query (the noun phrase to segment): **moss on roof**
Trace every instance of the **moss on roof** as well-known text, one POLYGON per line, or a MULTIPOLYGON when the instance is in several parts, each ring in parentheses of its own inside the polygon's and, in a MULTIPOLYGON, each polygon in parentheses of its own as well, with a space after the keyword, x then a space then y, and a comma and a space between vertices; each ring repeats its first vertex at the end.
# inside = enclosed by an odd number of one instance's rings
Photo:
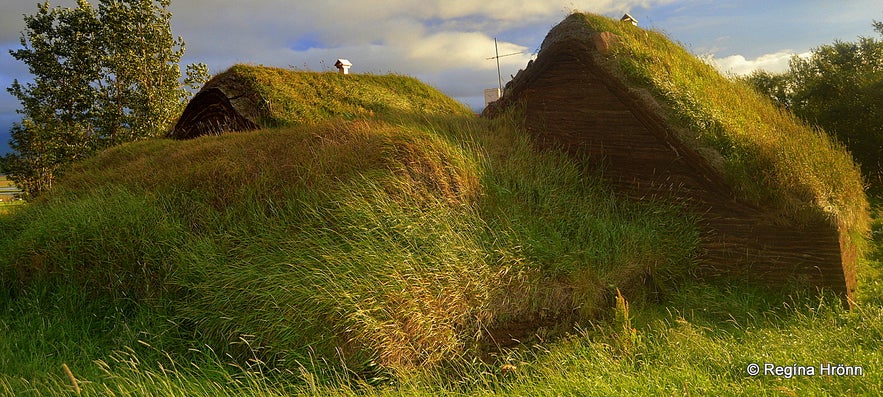
POLYGON ((788 111, 779 108, 744 84, 721 75, 717 70, 662 34, 598 15, 574 13, 562 24, 570 29, 550 33, 546 41, 555 40, 553 33, 560 35, 584 35, 593 32, 610 32, 619 36, 602 63, 610 72, 623 77, 631 86, 647 90, 662 106, 661 115, 672 125, 688 132, 683 137, 691 145, 713 149, 723 157, 721 167, 727 179, 742 198, 761 205, 778 207, 791 215, 815 217, 820 212, 855 240, 866 234, 869 226, 868 204, 859 168, 842 145, 837 144, 823 131, 805 124, 788 111), (582 25, 588 29, 573 28, 582 25))
MULTIPOLYGON (((175 129, 179 135, 182 128, 191 128, 187 124, 211 123, 229 124, 228 120, 243 117, 248 121, 238 123, 252 128, 229 128, 233 130, 312 124, 333 118, 352 119, 371 117, 386 117, 400 115, 463 115, 472 113, 464 105, 412 77, 392 74, 387 75, 357 74, 342 75, 338 73, 301 71, 271 67, 247 65, 235 65, 207 83, 185 111, 175 129), (219 98, 229 100, 229 104, 217 105, 219 98), (213 99, 207 100, 201 97, 209 95, 213 99), (238 113, 229 115, 221 114, 230 112, 238 113)), ((229 129, 223 128, 211 128, 213 135, 229 129)))

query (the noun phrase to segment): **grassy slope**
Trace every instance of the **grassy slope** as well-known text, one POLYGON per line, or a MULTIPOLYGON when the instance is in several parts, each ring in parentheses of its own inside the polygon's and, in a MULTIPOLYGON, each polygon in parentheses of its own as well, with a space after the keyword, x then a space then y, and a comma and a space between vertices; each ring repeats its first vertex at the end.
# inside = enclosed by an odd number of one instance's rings
POLYGON ((84 395, 394 395, 769 394, 792 393, 874 394, 883 383, 879 351, 883 337, 879 256, 864 263, 858 309, 850 313, 812 297, 798 297, 784 307, 748 286, 683 283, 656 305, 634 296, 631 312, 598 303, 596 293, 626 281, 623 275, 682 273, 689 265, 696 238, 689 221, 668 210, 621 201, 558 153, 535 153, 509 117, 493 123, 456 116, 426 116, 394 111, 375 111, 371 120, 326 123, 178 142, 150 141, 119 147, 82 166, 53 197, 0 220, 0 273, 3 286, 0 311, 0 392, 68 394, 71 382, 58 369, 66 362, 80 380, 84 395), (586 316, 596 309, 610 313, 610 319, 559 341, 533 340, 533 348, 505 353, 486 363, 470 361, 480 329, 515 318, 548 318, 573 312, 580 304, 586 316), (823 361, 865 366, 865 378, 745 376, 744 369, 748 362, 816 365, 823 361), (502 363, 513 363, 516 369, 503 372, 502 363), (393 377, 375 365, 398 370, 393 377), (396 385, 373 388, 364 382, 396 385))
POLYGON ((263 119, 257 122, 264 127, 291 126, 301 124, 312 124, 330 119, 351 119, 398 114, 403 115, 466 115, 472 112, 462 104, 414 78, 408 76, 360 74, 342 75, 330 72, 308 72, 268 67, 239 64, 234 66, 215 78, 222 80, 235 80, 254 88, 259 94, 262 108, 258 110, 263 119))
POLYGON ((641 29, 605 17, 588 14, 574 14, 569 17, 586 24, 596 31, 608 31, 620 36, 620 44, 614 47, 609 66, 636 86, 646 88, 666 105, 668 119, 674 124, 688 129, 698 145, 709 145, 723 155, 723 170, 742 196, 764 206, 776 206, 792 216, 813 217, 823 214, 860 245, 869 225, 868 206, 859 169, 845 149, 822 132, 813 130, 790 113, 780 109, 746 85, 726 79, 711 66, 698 59, 660 33, 641 29))
MULTIPOLYGON (((844 311, 835 300, 828 301, 799 297, 785 305, 773 304, 751 288, 737 285, 725 286, 686 284, 681 293, 659 304, 631 309, 632 324, 622 321, 594 327, 559 341, 539 343, 527 350, 509 352, 493 364, 462 363, 456 376, 443 372, 416 373, 399 380, 396 385, 376 387, 353 381, 345 374, 339 374, 329 385, 319 381, 314 371, 273 372, 255 365, 250 368, 230 367, 230 358, 220 357, 205 348, 190 357, 151 355, 141 345, 134 345, 140 351, 100 352, 99 373, 86 373, 83 365, 72 367, 81 379, 98 383, 83 385, 84 395, 217 396, 271 396, 294 395, 338 396, 438 396, 442 395, 519 396, 620 395, 880 395, 883 376, 878 370, 883 364, 879 351, 883 346, 883 323, 881 261, 865 263, 879 275, 864 279, 861 305, 851 312, 844 311), (829 363, 862 366, 866 374, 861 377, 815 376, 811 377, 747 376, 744 370, 749 363, 769 363, 787 366, 829 363), (512 364, 514 369, 503 373, 501 363, 512 364), (626 333, 629 326, 637 329, 626 333)), ((71 382, 61 373, 57 360, 33 357, 29 360, 40 364, 25 375, 0 375, 0 393, 23 395, 24 390, 37 390, 54 395, 69 395, 71 382)), ((59 312, 31 315, 28 331, 36 330, 45 342, 48 328, 81 329, 83 317, 72 306, 62 319, 51 316, 59 312), (73 320, 75 325, 62 326, 51 321, 73 320)), ((95 334, 69 335, 62 343, 40 349, 40 354, 77 341, 96 342, 95 334)), ((25 340, 23 327, 4 316, 5 334, 25 340)), ((60 353, 66 358, 88 350, 88 346, 76 346, 77 351, 60 353)), ((876 240, 877 255, 883 254, 883 240, 876 240)), ((126 324, 142 325, 144 320, 130 321, 126 324)), ((32 342, 21 342, 26 346, 36 345, 32 342)), ((883 226, 879 217, 877 231, 883 226)))
MULTIPOLYGON (((326 381, 345 369, 363 379, 411 373, 415 368, 445 368, 483 354, 490 345, 486 330, 515 322, 551 335, 558 323, 589 318, 605 309, 613 287, 632 288, 646 278, 665 288, 667 278, 688 271, 697 237, 691 222, 672 210, 619 200, 560 153, 536 153, 510 117, 493 122, 479 120, 455 107, 442 116, 403 113, 400 106, 361 118, 177 142, 163 140, 145 141, 111 149, 73 170, 51 196, 0 220, 0 272, 3 282, 3 328, 12 336, 0 345, 0 373, 41 382, 40 373, 65 362, 88 379, 101 379, 101 368, 90 361, 107 358, 107 352, 129 346, 150 360, 202 360, 189 349, 210 350, 244 367, 261 363, 284 371, 306 370, 326 381), (25 329, 36 329, 41 338, 32 344, 25 329), (58 355, 44 355, 49 346, 64 346, 58 355)), ((337 81, 338 75, 311 75, 337 81)))

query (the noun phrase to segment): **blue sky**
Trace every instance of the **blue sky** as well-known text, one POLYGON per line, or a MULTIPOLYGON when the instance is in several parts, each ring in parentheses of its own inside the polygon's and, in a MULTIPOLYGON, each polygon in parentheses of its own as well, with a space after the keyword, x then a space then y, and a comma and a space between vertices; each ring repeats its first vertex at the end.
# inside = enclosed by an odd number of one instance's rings
MULTIPOLYGON (((793 54, 807 54, 813 47, 839 40, 853 41, 859 36, 874 36, 871 20, 883 20, 883 3, 878 0, 805 1, 615 0, 484 0, 328 0, 320 2, 296 0, 175 0, 172 5, 174 34, 182 36, 186 43, 185 63, 205 61, 213 72, 219 72, 238 62, 317 70, 330 69, 337 58, 349 58, 353 63, 352 72, 399 73, 417 77, 477 110, 483 105, 482 89, 497 86, 495 62, 485 59, 494 55, 493 38, 499 38, 501 55, 514 52, 524 53, 500 59, 504 80, 528 63, 549 29, 574 9, 618 17, 629 11, 644 27, 663 31, 697 55, 713 60, 722 71, 740 74, 759 68, 782 72, 793 54)), ((36 12, 36 0, 4 0, 0 14, 0 87, 0 153, 7 152, 8 131, 17 116, 18 102, 5 91, 13 79, 28 80, 27 69, 8 54, 9 49, 19 48, 19 35, 23 27, 22 15, 36 12)), ((53 1, 53 5, 73 7, 75 0, 53 1)))

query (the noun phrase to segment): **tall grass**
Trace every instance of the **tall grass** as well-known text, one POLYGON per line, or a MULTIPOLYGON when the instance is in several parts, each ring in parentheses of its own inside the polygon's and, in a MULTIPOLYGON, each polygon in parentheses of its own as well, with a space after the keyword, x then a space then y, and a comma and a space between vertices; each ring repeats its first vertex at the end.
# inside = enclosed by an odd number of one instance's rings
POLYGON ((11 202, 6 202, 0 203, 0 215, 8 214, 19 208, 25 204, 23 201, 15 201, 11 202))
POLYGON ((664 290, 691 268, 697 237, 692 221, 674 209, 619 199, 562 153, 536 153, 524 133, 513 129, 511 117, 491 122, 468 117, 395 114, 380 119, 349 121, 201 138, 186 142, 146 141, 114 148, 79 166, 50 197, 4 220, 2 271, 13 299, 27 301, 35 284, 50 291, 72 285, 137 316, 148 312, 176 325, 175 332, 164 331, 163 344, 186 357, 189 346, 204 344, 243 367, 255 362, 292 371, 303 369, 326 381, 342 370, 363 379, 399 377, 420 368, 444 368, 461 361, 485 357, 514 338, 529 339, 537 331, 546 336, 567 331, 573 322, 592 320, 608 306, 615 287, 638 294, 647 285, 664 290), (158 158, 170 166, 153 167, 158 158))
POLYGON ((112 297, 117 300, 147 300, 162 296, 163 277, 169 269, 168 255, 180 242, 181 226, 167 215, 150 200, 119 189, 108 188, 93 191, 88 197, 61 205, 31 206, 10 216, 9 222, 4 224, 0 249, 4 254, 0 261, 0 273, 3 277, 3 288, 21 290, 33 285, 53 284, 78 285, 93 291, 96 295, 112 297))
POLYGON ((860 171, 847 151, 823 132, 809 127, 789 112, 779 108, 744 84, 726 78, 659 32, 645 30, 601 16, 577 13, 570 16, 597 31, 609 31, 619 36, 619 44, 614 47, 609 64, 630 82, 649 91, 669 108, 667 116, 674 124, 685 128, 695 135, 682 137, 689 143, 714 147, 723 157, 723 170, 741 196, 760 205, 777 207, 791 216, 814 218, 823 213, 859 246, 869 227, 868 206, 860 171))
MULTIPOLYGON (((203 348, 186 362, 169 355, 155 354, 148 360, 141 358, 154 349, 143 345, 138 354, 127 348, 108 354, 96 363, 92 374, 75 365, 70 366, 84 395, 120 396, 129 395, 158 396, 190 395, 239 396, 315 395, 320 396, 480 396, 645 395, 669 394, 684 395, 875 395, 881 393, 880 350, 883 337, 883 313, 879 306, 862 304, 846 312, 835 298, 799 297, 782 306, 747 286, 683 284, 683 293, 656 305, 630 305, 630 309, 613 309, 620 318, 629 318, 630 327, 621 327, 626 321, 593 325, 556 341, 543 341, 523 349, 506 351, 493 365, 476 362, 461 362, 457 377, 446 371, 423 370, 381 385, 371 385, 345 372, 336 374, 331 382, 319 382, 316 375, 305 368, 281 371, 256 366, 231 365, 230 359, 203 348), (834 364, 863 366, 864 376, 829 376, 747 375, 746 368, 751 363, 787 366, 834 364)), ((73 388, 59 365, 45 366, 46 376, 0 375, 0 391, 10 395, 71 395, 73 388)))
POLYGON ((207 84, 211 86, 217 83, 226 84, 225 90, 240 90, 246 95, 255 97, 250 99, 250 105, 255 109, 248 109, 257 120, 252 120, 264 127, 276 127, 309 124, 331 119, 344 119, 349 120, 382 117, 392 114, 423 115, 468 115, 472 112, 462 104, 414 78, 400 75, 351 74, 345 75, 329 72, 308 72, 269 67, 239 64, 232 67, 207 84))
POLYGON ((489 121, 456 114, 386 111, 367 118, 331 121, 176 142, 155 139, 113 148, 78 166, 51 195, 0 219, 0 393, 16 395, 345 395, 516 395, 724 393, 767 393, 793 384, 811 392, 878 391, 879 373, 862 379, 801 379, 795 382, 739 376, 748 360, 844 360, 844 364, 879 366, 880 311, 871 304, 851 313, 826 303, 804 299, 787 308, 774 308, 762 293, 737 285, 725 287, 684 282, 697 247, 696 226, 678 208, 656 203, 638 203, 613 195, 597 177, 560 152, 533 150, 514 113, 489 121), (806 346, 798 347, 778 332, 795 334, 806 346), (523 348, 511 348, 514 337, 523 348))

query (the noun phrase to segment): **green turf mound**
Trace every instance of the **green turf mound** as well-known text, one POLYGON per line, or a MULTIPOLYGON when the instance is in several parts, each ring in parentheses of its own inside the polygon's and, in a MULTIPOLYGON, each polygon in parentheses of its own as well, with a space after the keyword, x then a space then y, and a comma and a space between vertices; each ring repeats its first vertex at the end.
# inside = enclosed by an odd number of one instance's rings
POLYGON ((835 290, 848 297, 854 293, 856 251, 868 229, 868 208, 859 171, 847 152, 820 132, 812 130, 747 87, 724 78, 712 68, 660 34, 604 17, 574 13, 549 32, 536 59, 508 85, 502 98, 484 111, 489 117, 513 106, 525 112, 524 124, 540 147, 562 148, 597 169, 603 169, 606 179, 620 191, 635 197, 665 197, 687 205, 701 218, 703 248, 700 260, 703 274, 753 279, 778 288, 796 282, 835 290))
POLYGON ((509 117, 492 122, 457 113, 444 116, 400 115, 358 120, 334 119, 321 123, 180 141, 162 139, 129 144, 106 151, 72 171, 48 198, 0 220, 0 273, 4 288, 24 297, 35 287, 52 290, 74 286, 120 310, 152 313, 175 324, 172 346, 205 345, 243 361, 256 357, 274 367, 338 366, 369 375, 379 370, 425 367, 476 357, 533 337, 537 332, 548 336, 609 311, 617 287, 634 299, 659 293, 692 267, 697 235, 691 220, 666 207, 641 204, 616 197, 560 153, 537 153, 509 117))
MULTIPOLYGON (((0 394, 97 395, 624 395, 671 394, 672 389, 697 394, 760 394, 797 388, 835 395, 879 389, 881 318, 876 275, 865 280, 861 310, 846 311, 835 302, 793 294, 787 304, 749 283, 678 283, 714 252, 738 258, 757 252, 755 231, 793 237, 811 260, 825 246, 841 274, 839 238, 861 232, 862 202, 817 171, 794 170, 799 186, 820 186, 835 204, 821 207, 814 189, 788 187, 779 171, 785 160, 750 153, 787 152, 784 148, 748 145, 737 139, 711 139, 702 134, 725 130, 699 128, 662 94, 620 75, 633 55, 623 51, 626 33, 591 35, 592 41, 550 39, 539 59, 516 79, 491 119, 477 117, 413 79, 380 77, 384 97, 371 106, 319 101, 316 93, 297 97, 304 84, 286 88, 285 81, 310 81, 331 91, 353 82, 331 73, 308 73, 244 66, 233 69, 265 80, 250 114, 231 91, 214 91, 216 120, 250 133, 216 134, 188 140, 154 139, 118 146, 78 165, 45 196, 0 217, 0 394), (865 377, 746 377, 746 364, 764 361, 776 363, 841 363, 865 365, 865 377), (624 155, 613 149, 592 155, 594 143, 632 142, 629 133, 643 137, 624 155), (636 157, 635 167, 608 167, 599 178, 595 166, 625 164, 636 157), (611 129, 597 114, 617 121, 611 129), (537 144, 565 149, 537 151, 537 144), (656 169, 645 175, 620 171, 656 169), (682 157, 666 157, 674 146, 682 157)), ((682 51, 657 35, 598 17, 576 15, 567 19, 576 34, 598 24, 660 42, 662 54, 651 55, 666 72, 676 72, 666 53, 682 51)), ((825 149, 805 153, 833 170, 853 168, 844 153, 792 122, 775 125, 825 149)), ((680 60, 704 71, 708 67, 684 57, 680 60)), ((720 85, 719 93, 742 88, 720 85)), ((764 129, 770 140, 785 139, 764 129)), ((685 89, 670 81, 669 90, 685 89)))
POLYGON ((210 80, 189 103, 169 137, 177 139, 188 139, 203 135, 216 135, 226 131, 241 131, 301 124, 313 124, 333 118, 353 119, 398 114, 422 115, 469 114, 469 110, 455 100, 413 78, 399 75, 343 74, 327 72, 309 72, 259 66, 237 65, 210 80))

